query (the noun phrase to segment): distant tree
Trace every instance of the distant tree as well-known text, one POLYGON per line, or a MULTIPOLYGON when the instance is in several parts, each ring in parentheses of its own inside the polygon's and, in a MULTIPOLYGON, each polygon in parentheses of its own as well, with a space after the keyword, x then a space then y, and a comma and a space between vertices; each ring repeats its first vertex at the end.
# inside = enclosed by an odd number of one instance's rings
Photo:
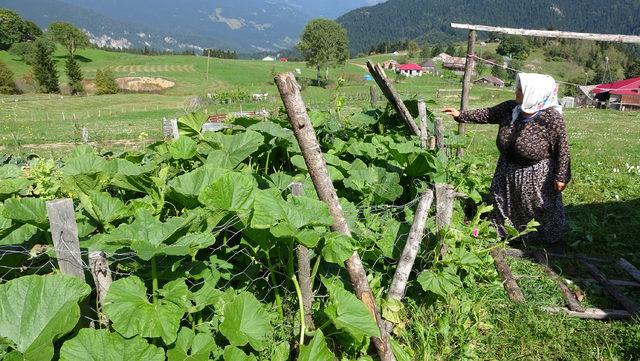
POLYGON ((408 55, 410 58, 414 58, 417 57, 421 49, 420 48, 417 42, 412 40, 407 43, 407 47, 406 48, 408 55))
POLYGON ((629 78, 640 77, 640 59, 637 59, 636 61, 632 63, 626 68, 625 73, 625 77, 629 78))
POLYGON ((511 57, 517 59, 526 60, 529 55, 530 50, 530 46, 528 42, 524 38, 515 36, 506 36, 500 43, 496 50, 498 54, 511 57))
POLYGON ((14 78, 14 74, 8 67, 4 62, 0 61, 0 94, 15 94, 19 92, 16 86, 14 78))
POLYGON ((509 63, 509 67, 516 70, 521 71, 524 67, 524 62, 521 60, 513 58, 509 63))
POLYGON ((0 9, 0 50, 7 50, 13 44, 22 40, 24 29, 24 22, 17 13, 14 12, 7 9, 0 9))
POLYGON ((442 53, 443 51, 443 50, 442 46, 438 45, 436 45, 432 50, 431 54, 432 54, 433 58, 434 57, 442 53))
POLYGON ((445 53, 449 54, 447 55, 455 56, 457 52, 456 47, 452 44, 446 48, 445 53))
POLYGON ((70 93, 73 95, 77 95, 82 94, 85 92, 84 88, 82 84, 83 75, 79 65, 74 57, 68 56, 66 63, 66 68, 68 80, 68 84, 70 88, 70 93))
POLYGON ((502 80, 507 80, 508 76, 508 71, 502 67, 500 66, 493 66, 491 70, 491 74, 496 77, 502 80))
POLYGON ((420 53, 420 57, 423 58, 428 58, 431 56, 431 52, 432 50, 428 43, 428 42, 425 41, 422 46, 420 53))
POLYGON ((12 55, 18 57, 20 60, 25 62, 30 65, 32 64, 35 51, 35 46, 33 42, 19 42, 12 44, 8 51, 12 55))
POLYGON ((326 19, 316 19, 309 22, 305 27, 299 43, 297 47, 301 52, 308 66, 317 68, 317 80, 320 84, 321 70, 325 70, 325 82, 328 81, 328 73, 330 67, 335 67, 340 64, 344 64, 349 57, 348 40, 346 31, 340 24, 335 21, 326 19))
POLYGON ((99 69, 96 74, 96 78, 95 82, 96 88, 96 95, 113 94, 118 94, 118 87, 114 76, 112 71, 108 68, 102 70, 99 69))
POLYGON ((63 22, 55 22, 50 24, 49 24, 47 32, 52 39, 66 48, 70 56, 74 57, 76 50, 82 48, 89 46, 90 44, 88 36, 82 31, 71 24, 63 22))
POLYGON ((34 43, 35 49, 33 64, 33 73, 39 85, 39 91, 46 93, 55 93, 59 92, 58 75, 55 64, 52 58, 52 53, 50 45, 43 39, 39 39, 34 43))
POLYGON ((476 61, 475 64, 475 70, 478 75, 481 76, 486 72, 487 68, 486 64, 482 61, 476 61))
POLYGON ((25 20, 23 26, 23 32, 21 41, 25 42, 26 41, 33 41, 37 39, 39 37, 43 35, 43 32, 33 21, 25 20))

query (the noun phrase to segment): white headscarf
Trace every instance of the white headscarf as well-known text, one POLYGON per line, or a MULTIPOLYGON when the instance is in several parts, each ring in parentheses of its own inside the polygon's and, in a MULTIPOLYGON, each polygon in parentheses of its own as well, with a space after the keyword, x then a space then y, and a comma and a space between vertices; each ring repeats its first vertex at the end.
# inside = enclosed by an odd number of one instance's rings
POLYGON ((512 122, 517 119, 521 112, 532 114, 548 108, 553 108, 562 114, 562 108, 558 101, 558 86, 553 77, 548 75, 532 73, 518 73, 516 80, 516 90, 519 86, 523 93, 523 103, 514 109, 513 113, 512 122))

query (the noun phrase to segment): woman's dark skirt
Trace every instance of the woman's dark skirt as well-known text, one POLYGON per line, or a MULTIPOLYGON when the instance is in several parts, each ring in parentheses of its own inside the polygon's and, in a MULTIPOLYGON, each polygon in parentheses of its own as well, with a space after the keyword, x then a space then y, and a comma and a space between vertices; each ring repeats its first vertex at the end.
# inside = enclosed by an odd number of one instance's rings
POLYGON ((502 225, 507 223, 522 231, 530 220, 534 219, 541 224, 538 228, 538 232, 531 233, 522 240, 544 245, 555 244, 561 240, 565 222, 565 217, 562 194, 554 190, 556 163, 550 159, 544 160, 529 166, 518 165, 509 162, 504 156, 500 156, 491 187, 491 193, 494 207, 492 218, 500 236, 504 238, 506 234, 502 225))

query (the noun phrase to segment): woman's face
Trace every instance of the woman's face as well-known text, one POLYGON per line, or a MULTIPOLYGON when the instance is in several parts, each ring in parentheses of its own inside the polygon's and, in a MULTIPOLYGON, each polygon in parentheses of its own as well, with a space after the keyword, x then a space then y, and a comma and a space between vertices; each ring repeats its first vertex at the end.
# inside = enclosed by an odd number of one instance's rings
POLYGON ((515 98, 516 102, 520 105, 523 103, 524 94, 523 93, 521 87, 518 86, 516 89, 515 94, 515 98))

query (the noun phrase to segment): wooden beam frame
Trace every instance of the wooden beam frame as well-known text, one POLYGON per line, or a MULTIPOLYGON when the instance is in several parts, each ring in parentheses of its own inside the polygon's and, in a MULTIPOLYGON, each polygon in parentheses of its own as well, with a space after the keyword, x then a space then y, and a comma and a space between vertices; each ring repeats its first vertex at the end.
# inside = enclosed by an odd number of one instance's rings
POLYGON ((519 29, 513 28, 466 24, 451 23, 451 28, 500 33, 505 34, 527 36, 538 37, 561 38, 599 41, 629 43, 640 43, 640 35, 604 34, 559 31, 543 30, 519 29))

